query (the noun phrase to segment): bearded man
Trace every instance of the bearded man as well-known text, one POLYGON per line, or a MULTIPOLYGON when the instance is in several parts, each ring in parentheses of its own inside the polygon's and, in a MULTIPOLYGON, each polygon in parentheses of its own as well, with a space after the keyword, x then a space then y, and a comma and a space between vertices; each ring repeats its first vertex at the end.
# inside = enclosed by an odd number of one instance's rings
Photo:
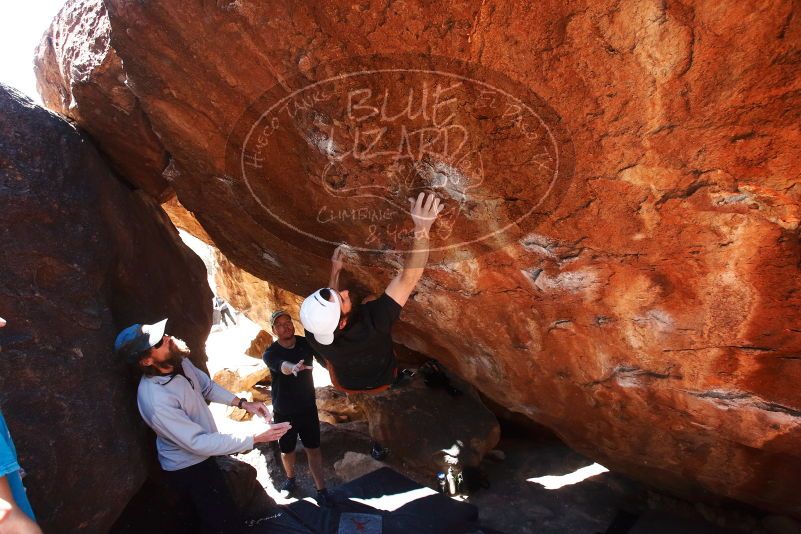
POLYGON ((135 324, 121 331, 115 340, 115 352, 137 367, 142 373, 138 388, 137 401, 140 413, 146 423, 157 435, 156 442, 159 462, 167 478, 177 491, 191 500, 202 524, 203 531, 215 533, 239 532, 243 526, 243 519, 239 516, 223 474, 213 457, 243 452, 253 449, 255 444, 277 440, 292 426, 288 423, 264 424, 258 433, 226 434, 218 432, 207 401, 239 407, 254 415, 259 415, 269 421, 271 414, 263 403, 246 401, 223 388, 210 379, 208 375, 195 367, 188 358, 189 350, 184 342, 165 334, 167 319, 154 324, 135 324))

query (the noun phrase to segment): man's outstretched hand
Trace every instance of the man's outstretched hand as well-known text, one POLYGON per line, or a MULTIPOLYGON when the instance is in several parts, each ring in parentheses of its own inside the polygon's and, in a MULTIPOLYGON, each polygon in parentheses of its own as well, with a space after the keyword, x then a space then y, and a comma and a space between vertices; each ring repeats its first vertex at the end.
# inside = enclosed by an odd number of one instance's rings
POLYGON ((415 238, 424 237, 428 237, 431 227, 439 214, 444 208, 444 204, 440 204, 440 199, 432 193, 426 194, 422 191, 416 199, 409 198, 411 206, 411 214, 414 225, 415 238))
POLYGON ((311 370, 314 368, 312 366, 306 365, 304 359, 294 364, 292 362, 286 361, 282 362, 281 367, 281 372, 286 375, 292 374, 297 377, 299 372, 306 370, 311 370))
POLYGON ((313 368, 312 366, 306 365, 304 361, 299 361, 293 368, 293 372, 294 376, 297 376, 298 372, 302 371, 307 370, 311 371, 313 368))
POLYGON ((242 409, 243 409, 252 415, 258 415, 268 420, 272 417, 272 415, 266 405, 262 402, 242 402, 242 409))
POLYGON ((290 422, 283 422, 281 423, 274 423, 268 424, 268 429, 259 434, 255 435, 253 439, 254 443, 264 443, 277 440, 283 436, 291 427, 290 422))

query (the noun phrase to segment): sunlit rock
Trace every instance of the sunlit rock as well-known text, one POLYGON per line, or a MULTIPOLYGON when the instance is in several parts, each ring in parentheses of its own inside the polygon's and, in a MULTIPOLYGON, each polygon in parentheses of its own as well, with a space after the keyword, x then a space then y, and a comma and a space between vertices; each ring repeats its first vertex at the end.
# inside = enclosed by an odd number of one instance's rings
POLYGON ((410 237, 406 196, 427 189, 438 192, 448 208, 434 228, 432 261, 395 331, 396 341, 444 363, 496 404, 553 429, 570 446, 606 466, 690 498, 731 497, 769 510, 801 516, 799 445, 801 330, 792 324, 801 307, 798 144, 801 18, 794 3, 768 2, 760 10, 733 0, 709 4, 593 2, 539 6, 510 2, 438 3, 410 8, 378 2, 305 5, 108 0, 113 47, 123 62, 127 82, 171 159, 169 177, 178 196, 228 259, 254 276, 299 296, 328 283, 329 255, 339 241, 352 246, 344 283, 365 293, 380 293, 397 270, 410 237))

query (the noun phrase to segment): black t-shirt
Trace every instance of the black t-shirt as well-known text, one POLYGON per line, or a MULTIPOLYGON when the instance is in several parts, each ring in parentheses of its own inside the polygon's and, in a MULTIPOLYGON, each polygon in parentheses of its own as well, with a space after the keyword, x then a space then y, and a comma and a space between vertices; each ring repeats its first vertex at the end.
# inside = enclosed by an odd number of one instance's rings
POLYGON ((307 332, 307 339, 313 350, 329 362, 329 371, 333 366, 333 371, 342 387, 355 390, 373 389, 393 382, 396 364, 391 335, 391 327, 399 317, 402 307, 384 292, 378 299, 362 305, 353 322, 348 324, 344 330, 337 330, 332 345, 323 345, 317 342, 312 333, 307 332))
POLYGON ((315 392, 312 373, 309 369, 299 372, 297 376, 282 374, 281 369, 282 362, 287 361, 295 364, 304 359, 306 365, 312 365, 314 352, 305 338, 301 336, 295 336, 295 346, 291 349, 286 349, 275 340, 266 350, 263 356, 263 360, 270 370, 272 377, 272 402, 275 411, 282 414, 291 415, 303 414, 316 411, 315 392))

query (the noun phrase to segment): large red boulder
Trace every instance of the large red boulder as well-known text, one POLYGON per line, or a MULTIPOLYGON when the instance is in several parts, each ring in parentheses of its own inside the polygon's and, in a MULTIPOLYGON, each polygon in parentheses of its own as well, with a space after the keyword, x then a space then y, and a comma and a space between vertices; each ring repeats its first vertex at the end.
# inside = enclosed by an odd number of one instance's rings
POLYGON ((110 25, 102 0, 77 0, 66 3, 43 36, 35 54, 34 65, 38 89, 45 106, 74 120, 83 126, 115 169, 130 183, 160 200, 165 200, 173 193, 162 173, 168 162, 168 156, 153 130, 137 99, 128 87, 121 61, 110 44, 110 25))
POLYGON ((370 435, 405 465, 429 474, 433 478, 438 471, 447 472, 450 466, 459 470, 469 466, 478 466, 484 456, 497 445, 500 438, 500 427, 494 414, 488 410, 471 387, 456 383, 452 387, 458 386, 459 394, 448 394, 444 388, 434 389, 426 386, 419 377, 407 384, 378 394, 352 396, 353 403, 364 410, 369 426, 370 435))
POLYGON ((770 0, 759 7, 736 1, 685 3, 603 1, 542 4, 450 1, 420 5, 335 1, 324 4, 107 0, 113 47, 123 62, 127 82, 172 160, 167 173, 178 196, 229 259, 254 275, 300 295, 326 283, 330 250, 341 240, 353 246, 348 283, 368 292, 380 292, 394 273, 408 240, 407 195, 433 188, 444 198, 448 210, 434 228, 432 261, 417 292, 404 309, 395 340, 446 364, 493 402, 554 429, 570 446, 610 467, 690 497, 719 495, 801 517, 801 498, 795 490, 801 471, 800 329, 794 319, 801 312, 800 221, 801 16, 795 3, 770 0))
POLYGON ((295 320, 295 327, 297 335, 303 335, 302 326, 299 321, 299 309, 302 298, 297 295, 265 281, 239 268, 215 249, 214 255, 216 271, 215 281, 220 295, 239 311, 258 324, 271 336, 272 328, 270 321, 272 313, 278 310, 284 310, 295 320))
POLYGON ((252 351, 246 351, 249 355, 261 358, 264 350, 272 341, 270 318, 273 312, 279 309, 287 311, 296 322, 296 332, 303 334, 299 320, 299 308, 302 297, 267 282, 238 267, 226 258, 215 246, 213 241, 191 212, 184 208, 175 197, 163 204, 162 207, 176 226, 202 241, 209 246, 204 256, 209 272, 213 273, 217 294, 231 304, 237 312, 244 314, 249 319, 259 324, 264 330, 260 332, 251 347, 252 351))
POLYGON ((136 409, 136 383, 128 366, 112 352, 117 331, 129 324, 169 317, 168 331, 185 339, 194 350, 194 361, 205 368, 204 342, 211 324, 211 296, 202 262, 182 244, 174 227, 153 198, 131 191, 115 177, 89 140, 68 123, 12 90, 0 85, 0 272, 0 315, 9 322, 0 332, 0 404, 13 436, 22 466, 28 471, 25 482, 36 515, 45 532, 106 532, 144 479, 154 446, 136 409))

